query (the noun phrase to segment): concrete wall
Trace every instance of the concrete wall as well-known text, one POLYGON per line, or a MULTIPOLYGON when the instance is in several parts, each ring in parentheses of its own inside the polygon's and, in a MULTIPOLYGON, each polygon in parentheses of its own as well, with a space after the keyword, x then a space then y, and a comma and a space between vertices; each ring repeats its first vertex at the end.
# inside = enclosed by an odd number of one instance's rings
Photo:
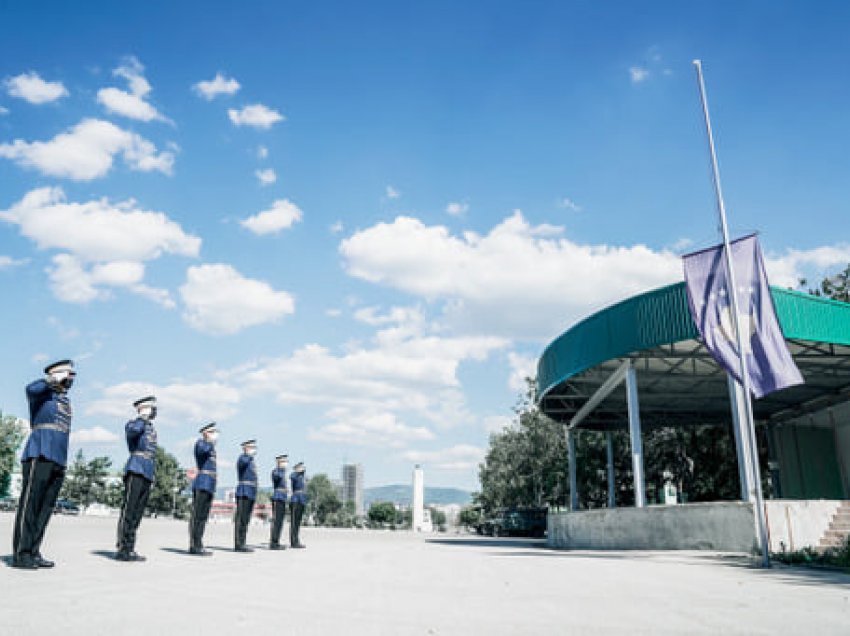
POLYGON ((775 552, 781 552, 784 548, 788 551, 795 551, 807 547, 817 547, 827 529, 841 502, 834 500, 771 500, 766 502, 766 507, 771 548, 775 552))
POLYGON ((550 514, 548 518, 548 547, 561 549, 674 550, 711 550, 737 552, 753 552, 755 545, 754 518, 752 505, 740 502, 715 502, 668 506, 650 506, 643 508, 617 508, 550 514))

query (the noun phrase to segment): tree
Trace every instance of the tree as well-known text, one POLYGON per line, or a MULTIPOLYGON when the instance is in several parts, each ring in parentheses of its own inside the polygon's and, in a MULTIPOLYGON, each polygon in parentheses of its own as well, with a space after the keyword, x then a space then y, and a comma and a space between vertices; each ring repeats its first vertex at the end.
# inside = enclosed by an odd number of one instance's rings
POLYGON ((26 434, 20 419, 13 416, 4 415, 0 409, 0 497, 8 497, 12 474, 16 462, 18 449, 26 434))
POLYGON ((107 482, 112 462, 107 456, 96 457, 87 462, 82 450, 78 450, 74 460, 68 470, 59 496, 75 503, 81 507, 86 508, 95 503, 103 503, 106 499, 107 482))
MULTIPOLYGON (((568 462, 563 424, 556 423, 540 412, 535 403, 533 383, 530 379, 528 389, 517 403, 515 424, 491 436, 489 448, 479 469, 481 492, 474 495, 474 501, 489 514, 499 508, 542 506, 566 506, 568 502, 568 462)), ((644 468, 647 493, 649 502, 661 502, 665 482, 669 479, 675 483, 684 501, 694 502, 739 499, 740 493, 734 438, 731 426, 697 424, 686 427, 657 426, 643 431, 644 468)), ((605 432, 577 430, 575 434, 577 463, 576 475, 580 508, 601 508, 608 504, 607 441, 605 432)), ((615 494, 617 505, 626 506, 634 504, 634 488, 628 431, 624 429, 610 431, 614 448, 615 494)), ((765 444, 760 444, 760 461, 766 466, 765 444)))
MULTIPOLYGON (((846 268, 840 272, 832 276, 828 276, 823 279, 817 288, 809 289, 809 293, 845 302, 850 302, 850 263, 846 268)), ((800 281, 801 286, 806 286, 809 284, 805 278, 800 281)))
POLYGON ((429 509, 431 517, 432 525, 436 527, 440 532, 444 532, 446 529, 447 518, 444 512, 434 507, 430 507, 429 509))
POLYGON ((178 518, 187 518, 190 505, 186 491, 189 485, 189 481, 184 470, 176 458, 165 450, 161 445, 156 448, 155 465, 155 480, 151 489, 146 509, 150 515, 171 514, 178 518))
POLYGON ((515 506, 539 506, 563 504, 566 496, 566 445, 563 432, 563 426, 544 415, 535 404, 535 388, 532 379, 527 379, 527 387, 514 409, 516 417, 515 424, 491 435, 490 444, 483 463, 479 467, 479 477, 482 489, 474 499, 487 510, 515 506))
POLYGON ((370 506, 367 515, 370 522, 381 525, 388 524, 396 524, 397 512, 395 505, 391 502, 373 502, 370 506))
POLYGON ((342 509, 342 503, 337 493, 336 489, 326 474, 317 474, 310 479, 307 485, 308 503, 308 515, 312 515, 318 525, 325 525, 331 520, 331 516, 338 512, 342 509))
POLYGON ((460 511, 458 519, 458 523, 462 526, 468 529, 477 526, 481 518, 481 509, 476 506, 465 506, 460 511))

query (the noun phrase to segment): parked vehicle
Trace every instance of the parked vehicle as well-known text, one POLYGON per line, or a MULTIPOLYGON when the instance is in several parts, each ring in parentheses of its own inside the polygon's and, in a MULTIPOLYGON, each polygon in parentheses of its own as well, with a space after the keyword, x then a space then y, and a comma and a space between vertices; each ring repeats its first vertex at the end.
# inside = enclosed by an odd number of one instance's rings
POLYGON ((484 519, 476 529, 478 534, 497 537, 502 536, 531 537, 541 538, 545 536, 547 525, 547 508, 524 508, 522 509, 504 509, 491 516, 484 519))
POLYGON ((81 511, 78 505, 66 499, 58 499, 53 511, 56 513, 70 515, 79 515, 81 511))

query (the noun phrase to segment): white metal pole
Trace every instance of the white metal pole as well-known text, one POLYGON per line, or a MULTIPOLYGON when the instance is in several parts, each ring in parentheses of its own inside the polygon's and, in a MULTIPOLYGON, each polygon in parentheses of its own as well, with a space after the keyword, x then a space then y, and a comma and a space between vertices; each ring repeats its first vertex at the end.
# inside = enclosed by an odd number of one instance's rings
POLYGON ((626 376, 627 404, 631 447, 633 471, 635 503, 635 507, 641 508, 646 505, 645 487, 642 444, 641 425, 639 411, 639 403, 635 368, 629 366, 626 376))
POLYGON ((727 289, 731 306, 733 328, 736 334, 741 370, 742 385, 745 393, 746 434, 749 435, 755 497, 756 534, 762 554, 763 567, 770 567, 769 548, 755 432, 750 383, 744 344, 744 335, 739 323, 737 289, 725 210, 713 137, 708 108, 701 64, 701 60, 694 60, 706 129, 721 232, 723 237, 724 253, 728 275, 727 289))
POLYGON ((608 508, 616 508, 616 503, 615 477, 614 466, 614 449, 612 432, 606 432, 607 454, 608 492, 608 508))

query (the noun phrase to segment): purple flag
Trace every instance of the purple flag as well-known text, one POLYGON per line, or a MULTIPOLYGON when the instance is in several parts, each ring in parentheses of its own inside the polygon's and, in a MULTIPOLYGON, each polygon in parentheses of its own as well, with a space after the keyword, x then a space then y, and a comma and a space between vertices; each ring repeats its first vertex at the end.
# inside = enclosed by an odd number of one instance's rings
MULTIPOLYGON (((756 235, 751 235, 732 242, 730 246, 735 269, 739 317, 738 323, 744 332, 746 362, 753 394, 757 398, 804 381, 787 348, 776 314, 765 271, 760 247, 756 235)), ((728 273, 722 245, 714 247, 683 256, 684 270, 689 306, 692 317, 709 352, 719 365, 741 382, 741 368, 729 297, 728 273)))

